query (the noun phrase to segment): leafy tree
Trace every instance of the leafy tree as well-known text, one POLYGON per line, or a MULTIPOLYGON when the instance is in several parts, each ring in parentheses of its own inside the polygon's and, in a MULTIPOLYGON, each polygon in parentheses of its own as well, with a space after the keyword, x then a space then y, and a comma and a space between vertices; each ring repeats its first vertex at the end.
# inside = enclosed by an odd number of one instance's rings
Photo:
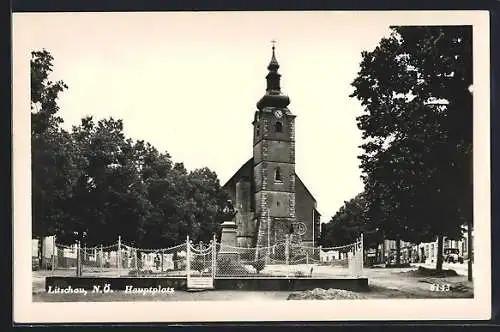
POLYGON ((123 125, 121 120, 105 119, 95 122, 91 117, 83 118, 80 126, 74 126, 72 134, 74 143, 78 148, 80 158, 78 166, 81 171, 78 183, 73 189, 73 195, 67 200, 72 209, 74 221, 72 231, 87 234, 86 243, 91 244, 108 243, 116 241, 119 234, 125 242, 135 243, 138 231, 148 211, 148 205, 144 196, 145 191, 135 161, 135 152, 133 143, 130 139, 126 139, 123 133, 123 125))
POLYGON ((341 246, 354 243, 363 233, 365 248, 369 248, 376 247, 382 240, 378 227, 372 223, 368 217, 367 212, 367 202, 362 192, 349 201, 344 202, 344 204, 331 219, 329 222, 324 224, 320 239, 321 245, 325 247, 341 246))
POLYGON ((33 194, 33 232, 34 236, 57 235, 59 242, 69 244, 78 239, 88 245, 108 244, 115 242, 120 234, 124 243, 140 247, 155 248, 172 246, 184 242, 188 233, 194 241, 208 242, 219 229, 219 207, 226 198, 221 188, 216 173, 207 168, 202 168, 188 171, 181 162, 174 163, 167 152, 161 153, 150 144, 141 140, 135 141, 125 136, 123 121, 111 118, 96 121, 91 117, 86 117, 69 132, 61 128, 62 119, 58 113, 57 96, 68 87, 61 81, 53 82, 49 80, 54 60, 48 51, 32 52, 31 66, 33 194))
POLYGON ((34 237, 40 237, 54 234, 68 218, 69 213, 65 205, 65 198, 71 195, 71 188, 77 177, 77 172, 74 168, 75 156, 75 151, 68 133, 58 127, 62 120, 58 115, 59 108, 57 102, 59 93, 68 88, 63 81, 52 82, 49 78, 53 65, 53 58, 47 50, 37 52, 32 52, 30 61, 31 69, 31 134, 32 156, 32 232, 34 237))
POLYGON ((366 195, 368 202, 368 214, 390 238, 417 242, 438 238, 438 257, 436 268, 442 270, 442 257, 443 237, 461 238, 461 226, 467 222, 472 222, 472 124, 472 95, 469 90, 472 83, 472 28, 463 26, 393 27, 391 36, 382 39, 377 47, 371 52, 363 52, 360 72, 352 84, 355 89, 351 96, 360 100, 365 113, 356 119, 366 141, 362 146, 365 154, 360 156, 366 195))

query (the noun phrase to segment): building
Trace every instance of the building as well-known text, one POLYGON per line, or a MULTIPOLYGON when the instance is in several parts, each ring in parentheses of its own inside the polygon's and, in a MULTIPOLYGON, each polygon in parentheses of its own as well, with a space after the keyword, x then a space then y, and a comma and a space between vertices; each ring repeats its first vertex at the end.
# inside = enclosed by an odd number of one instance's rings
POLYGON ((271 61, 268 66, 267 83, 266 91, 263 97, 258 101, 252 124, 253 136, 253 156, 236 171, 223 187, 228 194, 238 212, 236 216, 237 232, 237 242, 239 247, 262 247, 275 244, 284 240, 287 234, 292 234, 294 239, 299 239, 303 243, 314 247, 318 243, 320 228, 320 214, 317 209, 316 200, 295 171, 295 116, 288 107, 290 103, 289 97, 281 92, 280 83, 279 65, 275 55, 275 49, 273 45, 271 61))
MULTIPOLYGON (((436 263, 438 250, 438 241, 436 237, 436 241, 416 244, 403 241, 400 242, 401 254, 401 263, 423 263, 432 264, 436 263)), ((458 255, 467 261, 468 257, 468 249, 467 226, 463 226, 465 231, 463 236, 460 240, 447 239, 446 236, 443 240, 443 251, 449 248, 458 249, 458 255)), ((396 240, 386 240, 377 247, 377 262, 390 262, 395 261, 396 251, 396 240)), ((472 241, 474 237, 474 231, 472 231, 472 241)))
POLYGON ((41 239, 32 239, 32 256, 33 268, 50 269, 58 267, 72 267, 76 266, 77 254, 77 245, 66 246, 56 245, 56 236, 46 236, 41 239))
MULTIPOLYGON (((419 262, 428 263, 435 263, 437 259, 437 254, 438 242, 436 238, 436 241, 425 243, 421 243, 414 246, 414 251, 418 253, 419 257, 419 262)), ((458 240, 453 240, 444 238, 443 243, 443 250, 449 248, 458 249, 458 255, 464 259, 464 261, 468 259, 468 243, 467 232, 466 230, 463 237, 458 240)), ((474 239, 474 230, 472 230, 472 243, 474 239)), ((465 231, 467 228, 467 226, 464 226, 465 231)), ((473 246, 472 249, 472 254, 473 252, 473 246)))
MULTIPOLYGON (((385 239, 383 243, 379 245, 376 252, 376 256, 379 256, 374 260, 381 263, 384 262, 395 263, 396 257, 397 245, 395 240, 391 240, 385 239)), ((412 246, 414 246, 411 242, 400 241, 401 257, 401 263, 413 263, 416 258, 416 253, 412 246)))

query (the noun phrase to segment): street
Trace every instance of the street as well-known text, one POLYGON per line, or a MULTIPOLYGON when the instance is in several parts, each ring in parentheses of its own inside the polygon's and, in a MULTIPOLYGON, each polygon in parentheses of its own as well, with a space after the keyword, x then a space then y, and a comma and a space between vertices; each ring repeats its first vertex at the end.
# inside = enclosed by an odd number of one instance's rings
MULTIPOLYGON (((342 299, 359 298, 363 299, 376 298, 380 299, 411 298, 473 298, 473 284, 467 281, 467 264, 457 264, 457 270, 458 276, 439 278, 427 276, 418 271, 418 265, 410 268, 365 268, 363 272, 364 276, 368 277, 370 290, 366 292, 345 292, 335 295, 334 299, 342 299)), ((194 292, 178 291, 172 294, 141 295, 133 294, 126 294, 122 291, 118 291, 108 294, 49 294, 44 291, 45 275, 50 275, 50 271, 33 271, 33 286, 32 293, 34 302, 59 302, 146 301, 176 301, 237 300, 286 300, 290 294, 301 292, 278 291, 223 291, 217 290, 194 292)), ((449 269, 453 264, 447 264, 444 268, 449 269)), ((428 264, 422 267, 433 267, 428 264)))

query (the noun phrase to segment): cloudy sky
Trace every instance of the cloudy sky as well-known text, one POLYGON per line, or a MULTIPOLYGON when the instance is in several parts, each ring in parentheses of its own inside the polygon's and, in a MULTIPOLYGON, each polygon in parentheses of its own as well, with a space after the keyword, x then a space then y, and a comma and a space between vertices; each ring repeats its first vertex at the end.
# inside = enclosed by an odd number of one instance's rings
POLYGON ((14 18, 15 43, 22 43, 27 51, 45 48, 55 57, 53 79, 63 79, 70 88, 62 94, 59 104, 66 128, 79 123, 82 116, 91 115, 96 119, 111 117, 123 120, 128 137, 146 140, 162 151, 168 151, 175 161, 183 162, 190 169, 206 166, 215 171, 223 184, 252 154, 252 119, 256 103, 265 92, 265 77, 271 54, 271 40, 277 40, 276 51, 282 77, 282 91, 291 97, 290 109, 296 116, 296 172, 316 197, 323 222, 327 222, 344 202, 362 191, 358 156, 360 152, 361 132, 357 129, 355 117, 361 114, 360 104, 348 95, 353 91, 350 84, 357 75, 362 50, 372 50, 389 31, 389 25, 405 23, 397 13, 353 12, 213 12, 209 13, 84 13, 16 14, 14 18))

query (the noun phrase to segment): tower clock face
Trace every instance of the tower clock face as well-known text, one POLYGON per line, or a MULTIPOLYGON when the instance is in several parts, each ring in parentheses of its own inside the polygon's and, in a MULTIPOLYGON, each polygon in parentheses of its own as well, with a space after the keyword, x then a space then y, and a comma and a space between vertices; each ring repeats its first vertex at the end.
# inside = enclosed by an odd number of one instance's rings
POLYGON ((284 115, 283 114, 281 110, 276 110, 274 113, 275 117, 279 119, 280 118, 284 115))

